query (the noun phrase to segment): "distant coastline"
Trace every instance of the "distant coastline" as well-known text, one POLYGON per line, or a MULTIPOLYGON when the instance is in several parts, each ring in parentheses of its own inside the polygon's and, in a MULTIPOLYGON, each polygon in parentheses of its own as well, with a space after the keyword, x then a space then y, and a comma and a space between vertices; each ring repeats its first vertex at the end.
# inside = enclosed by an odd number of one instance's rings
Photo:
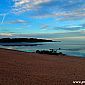
POLYGON ((1 38, 0 41, 0 43, 12 43, 16 42, 14 43, 19 42, 62 42, 60 41, 56 41, 43 39, 31 38, 1 38))

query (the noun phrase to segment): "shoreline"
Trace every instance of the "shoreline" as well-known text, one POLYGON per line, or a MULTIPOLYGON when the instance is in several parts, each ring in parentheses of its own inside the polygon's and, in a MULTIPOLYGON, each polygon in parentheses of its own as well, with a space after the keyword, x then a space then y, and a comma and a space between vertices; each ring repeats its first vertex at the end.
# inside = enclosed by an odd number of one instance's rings
MULTIPOLYGON (((0 48, 1 49, 6 50, 19 52, 26 53, 31 53, 40 54, 40 53, 33 52, 29 52, 23 51, 12 49, 4 48, 0 48)), ((85 60, 85 57, 79 56, 77 56, 69 55, 66 54, 61 56, 66 57, 71 57, 75 58, 73 57, 78 58, 84 58, 85 60)), ((50 55, 51 57, 51 54, 41 54, 42 55, 50 55)), ((60 56, 58 55, 53 55, 56 56, 60 56)))
POLYGON ((77 80, 81 80, 80 81, 85 79, 85 58, 80 57, 68 56, 64 56, 58 55, 60 56, 55 55, 51 55, 43 54, 32 53, 20 51, 9 49, 0 48, 0 84, 3 85, 73 85, 73 81, 77 80))

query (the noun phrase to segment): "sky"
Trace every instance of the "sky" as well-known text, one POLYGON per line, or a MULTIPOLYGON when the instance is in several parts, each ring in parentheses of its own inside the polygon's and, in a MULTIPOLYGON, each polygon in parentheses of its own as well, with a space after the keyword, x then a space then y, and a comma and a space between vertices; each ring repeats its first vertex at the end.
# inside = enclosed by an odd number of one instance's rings
POLYGON ((0 38, 7 37, 29 37, 40 38, 44 38, 56 40, 62 40, 66 39, 75 40, 81 39, 81 40, 85 39, 85 0, 0 0, 0 38))

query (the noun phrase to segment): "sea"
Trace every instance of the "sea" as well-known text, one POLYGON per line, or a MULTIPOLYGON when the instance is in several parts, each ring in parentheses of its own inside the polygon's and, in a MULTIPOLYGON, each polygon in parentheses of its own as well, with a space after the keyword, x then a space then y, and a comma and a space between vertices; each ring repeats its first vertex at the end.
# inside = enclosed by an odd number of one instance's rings
POLYGON ((61 52, 64 54, 71 56, 73 56, 77 57, 75 56, 80 57, 85 57, 85 46, 84 42, 78 42, 66 41, 63 41, 59 42, 44 42, 30 43, 32 42, 28 43, 27 42, 17 43, 0 43, 0 48, 12 49, 15 50, 27 52, 36 52, 36 50, 46 50, 53 49, 57 50, 58 53, 61 52))

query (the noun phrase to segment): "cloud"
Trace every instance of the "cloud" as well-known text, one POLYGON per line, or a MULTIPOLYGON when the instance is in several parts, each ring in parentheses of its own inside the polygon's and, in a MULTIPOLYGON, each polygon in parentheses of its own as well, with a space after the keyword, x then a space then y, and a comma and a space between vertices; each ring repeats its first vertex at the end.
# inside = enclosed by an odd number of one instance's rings
POLYGON ((57 40, 82 40, 80 39, 84 40, 85 36, 85 33, 82 33, 82 31, 77 31, 73 32, 64 32, 56 33, 58 32, 52 33, 36 33, 32 34, 34 33, 30 34, 23 34, 9 33, 0 33, 0 38, 6 37, 15 38, 15 37, 22 38, 22 37, 27 38, 25 37, 30 38, 43 38, 57 40))
MULTIPOLYGON (((9 7, 10 13, 15 14, 16 14, 17 17, 17 14, 21 14, 26 13, 26 17, 37 18, 42 18, 40 19, 52 17, 53 18, 61 21, 74 20, 78 20, 85 19, 85 1, 83 0, 10 0, 13 4, 9 5, 9 7)), ((69 26, 65 26, 61 27, 55 27, 51 29, 60 30, 60 29, 73 31, 77 30, 84 29, 85 26, 80 26, 82 27, 78 26, 76 27, 69 26)), ((22 20, 21 20, 14 20, 6 23, 11 24, 25 24, 29 22, 22 20)), ((2 13, 0 13, 0 16, 3 17, 1 21, 1 25, 2 24, 5 18, 4 13, 7 14, 4 12, 2 13)), ((40 28, 44 30, 45 30, 49 29, 48 30, 51 28, 47 28, 50 26, 41 26, 40 28)), ((7 1, 8 2, 9 0, 7 1)))
POLYGON ((42 24, 40 28, 40 29, 45 30, 47 30, 49 26, 48 24, 42 24))
POLYGON ((5 23, 9 24, 27 24, 29 22, 24 20, 19 19, 17 20, 12 21, 8 22, 5 23))
MULTIPOLYGON (((81 44, 83 42, 85 42, 84 38, 85 40, 85 36, 77 36, 79 37, 72 36, 74 37, 69 37, 57 38, 49 38, 47 39, 56 40, 54 41, 58 40, 63 41, 68 41, 72 44, 73 43, 76 41, 77 43, 75 43, 76 45, 80 40, 81 44)), ((67 43, 68 43, 69 42, 67 42, 67 43)), ((79 42, 79 44, 80 44, 80 43, 79 42)))
MULTIPOLYGON (((9 5, 6 5, 8 9, 7 11, 9 10, 9 12, 18 15, 16 14, 21 14, 27 12, 27 16, 29 16, 33 18, 45 18, 50 17, 57 18, 59 20, 78 20, 85 19, 85 1, 83 0, 10 0, 10 1, 8 0, 7 3, 9 5)), ((8 12, 3 12, 2 14, 0 14, 1 17, 2 15, 3 13, 7 13, 8 12)), ((3 3, 4 5, 4 2, 3 3)))
POLYGON ((46 3, 50 1, 51 0, 14 0, 14 4, 12 12, 16 14, 18 14, 26 12, 30 10, 33 10, 38 9, 38 5, 42 3, 46 3))
POLYGON ((79 20, 84 19, 85 15, 85 9, 80 9, 82 10, 79 10, 71 12, 59 13, 57 13, 53 14, 57 17, 59 17, 58 21, 59 20, 64 20, 62 21, 67 20, 79 20), (61 18, 61 16, 62 16, 62 17, 61 18))
MULTIPOLYGON (((33 18, 43 18, 52 17, 56 18, 55 17, 59 20, 76 20, 85 19, 85 1, 83 0, 10 0, 10 1, 8 0, 7 3, 6 7, 8 8, 9 12, 18 15, 16 14, 21 14, 27 12, 28 16, 31 16, 33 18)), ((8 12, 3 12, 1 15, 0 13, 0 17, 3 13, 7 13, 8 12)), ((4 3, 5 2, 1 3, 4 4, 4 3)))
POLYGON ((13 36, 13 33, 0 33, 0 36, 6 37, 11 36, 13 36))
POLYGON ((79 25, 70 25, 62 26, 58 27, 58 26, 52 28, 52 30, 64 30, 70 31, 74 31, 78 30, 76 31, 81 30, 85 30, 85 24, 81 24, 79 25))
POLYGON ((43 26, 41 26, 41 29, 52 30, 56 30, 69 31, 67 32, 71 31, 69 32, 74 31, 82 31, 82 29, 84 33, 85 29, 85 23, 82 22, 82 24, 77 24, 73 25, 75 24, 71 25, 72 24, 69 25, 67 24, 63 26, 60 26, 56 25, 58 26, 53 26, 49 24, 43 24, 43 26))
POLYGON ((28 15, 30 15, 34 17, 41 17, 39 16, 44 17, 58 17, 62 19, 60 20, 65 19, 69 19, 74 18, 72 19, 79 18, 79 19, 85 17, 85 2, 82 0, 75 0, 77 1, 71 0, 23 0, 17 1, 15 0, 14 10, 13 8, 13 10, 15 14, 20 13, 28 12, 28 15), (29 12, 30 10, 30 14, 29 12))
POLYGON ((71 25, 59 26, 61 27, 57 26, 53 27, 47 24, 43 24, 42 26, 41 24, 41 29, 44 30, 59 30, 68 31, 72 31, 85 30, 85 24, 75 25, 71 25))
POLYGON ((79 26, 80 27, 56 27, 53 29, 58 30, 62 30, 60 29, 65 30, 73 31, 83 29, 83 28, 79 26))

